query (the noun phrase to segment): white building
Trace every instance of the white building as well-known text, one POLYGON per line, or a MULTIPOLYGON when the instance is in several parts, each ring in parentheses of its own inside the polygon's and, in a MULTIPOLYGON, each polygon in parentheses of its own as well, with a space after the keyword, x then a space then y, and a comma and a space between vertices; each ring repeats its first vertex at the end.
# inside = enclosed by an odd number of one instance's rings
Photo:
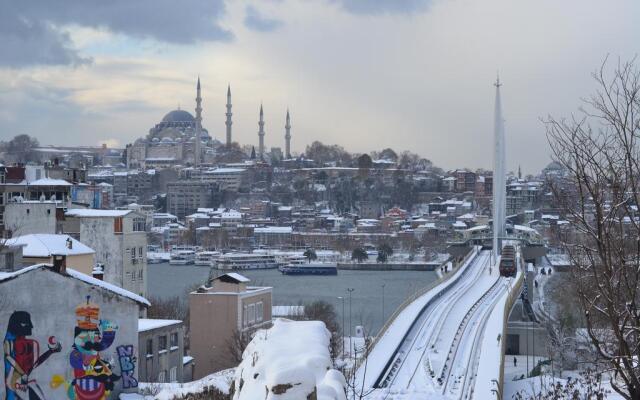
POLYGON ((104 280, 142 296, 146 294, 147 263, 146 256, 147 240, 146 231, 146 217, 136 212, 129 210, 72 209, 65 213, 64 232, 75 237, 83 243, 95 250, 96 262, 104 265, 104 280))
POLYGON ((61 206, 60 202, 48 200, 42 201, 28 201, 8 202, 5 206, 4 218, 5 228, 10 231, 12 236, 40 233, 51 234, 56 234, 56 208, 61 206))

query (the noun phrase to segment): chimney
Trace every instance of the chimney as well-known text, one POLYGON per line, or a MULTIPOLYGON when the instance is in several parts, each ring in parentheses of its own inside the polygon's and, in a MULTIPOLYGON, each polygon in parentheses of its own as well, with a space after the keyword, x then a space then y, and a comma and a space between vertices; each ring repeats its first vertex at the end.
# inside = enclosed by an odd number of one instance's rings
POLYGON ((104 267, 102 264, 98 263, 94 266, 94 267, 92 271, 92 275, 95 279, 102 280, 100 281, 104 280, 104 267))
POLYGON ((73 242, 71 238, 69 236, 66 240, 66 246, 68 249, 72 249, 73 247, 73 242))
POLYGON ((66 255, 64 255, 52 254, 53 262, 53 271, 60 273, 66 273, 66 255))

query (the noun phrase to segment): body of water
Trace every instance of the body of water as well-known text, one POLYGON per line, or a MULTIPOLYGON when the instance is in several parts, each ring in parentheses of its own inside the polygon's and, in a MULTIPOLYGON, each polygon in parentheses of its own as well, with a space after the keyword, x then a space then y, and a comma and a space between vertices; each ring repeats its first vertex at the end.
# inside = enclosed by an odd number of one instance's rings
MULTIPOLYGON (((374 333, 378 331, 384 322, 407 297, 437 279, 435 272, 419 271, 354 271, 340 270, 336 276, 298 276, 282 275, 276 268, 268 270, 257 270, 237 271, 251 279, 250 285, 273 287, 273 305, 298 305, 318 300, 322 300, 333 304, 338 314, 339 323, 343 323, 343 301, 337 297, 344 297, 344 323, 346 327, 361 325, 368 331, 374 333), (355 289, 351 292, 351 313, 349 313, 349 288, 355 289), (384 315, 383 312, 383 296, 384 298, 384 315), (351 314, 351 324, 348 323, 351 314)), ((179 296, 187 301, 187 292, 205 283, 209 275, 209 268, 198 266, 177 266, 162 263, 148 265, 148 296, 152 298, 166 298, 179 296)))

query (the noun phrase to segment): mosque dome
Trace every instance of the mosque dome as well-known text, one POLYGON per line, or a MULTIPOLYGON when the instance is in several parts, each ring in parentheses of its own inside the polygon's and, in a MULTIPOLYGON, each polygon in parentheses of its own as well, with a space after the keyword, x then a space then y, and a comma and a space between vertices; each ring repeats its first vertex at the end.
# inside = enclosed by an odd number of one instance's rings
POLYGON ((166 114, 162 120, 162 122, 195 122, 194 116, 188 112, 184 110, 177 109, 170 112, 166 114))

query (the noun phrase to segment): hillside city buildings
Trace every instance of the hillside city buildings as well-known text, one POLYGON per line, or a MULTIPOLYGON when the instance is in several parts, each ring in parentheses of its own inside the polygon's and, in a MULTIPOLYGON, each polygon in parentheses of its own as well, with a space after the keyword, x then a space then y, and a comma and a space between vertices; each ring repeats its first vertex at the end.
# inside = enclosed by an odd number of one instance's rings
MULTIPOLYGON (((198 79, 194 115, 183 109, 172 110, 151 126, 147 134, 122 148, 53 146, 34 148, 37 161, 22 163, 10 154, 0 154, 0 235, 0 286, 16 296, 0 312, 0 322, 32 326, 26 334, 44 346, 50 336, 60 337, 61 348, 50 341, 50 351, 73 353, 70 344, 87 332, 101 332, 104 350, 111 347, 127 380, 109 389, 96 383, 93 390, 116 393, 135 388, 139 379, 148 382, 181 382, 201 378, 213 372, 238 365, 238 349, 230 348, 230 343, 243 343, 254 331, 271 325, 273 294, 277 288, 253 284, 235 268, 273 268, 286 262, 315 261, 319 263, 372 264, 382 245, 390 247, 401 261, 418 264, 422 268, 438 268, 450 258, 461 258, 455 247, 484 242, 490 235, 494 216, 492 197, 497 181, 504 191, 505 233, 540 247, 568 233, 568 217, 559 212, 549 188, 549 182, 563 180, 564 169, 553 163, 536 175, 505 173, 502 181, 494 178, 492 171, 461 169, 445 171, 409 151, 399 155, 390 149, 368 155, 351 155, 339 147, 313 143, 301 154, 293 149, 290 110, 280 133, 271 124, 267 134, 265 109, 260 105, 256 143, 242 146, 233 141, 231 90, 228 86, 224 130, 203 127, 202 112, 205 105, 198 79), (155 262, 196 263, 212 269, 209 279, 180 299, 189 310, 188 317, 145 318, 150 304, 149 275, 155 262), (356 250, 362 250, 365 259, 351 262, 356 250), (114 327, 103 321, 112 321, 121 327, 114 338, 114 327), (283 147, 269 147, 265 144, 283 141, 283 147), (9 310, 27 309, 31 312, 14 314, 9 310), (45 291, 47 296, 25 295, 45 291)), ((63 376, 55 379, 59 387, 75 385, 63 379, 78 369, 80 390, 94 386, 93 378, 86 378, 79 363, 68 366, 58 358, 50 361, 63 376)), ((537 263, 541 254, 525 254, 528 262, 537 263)), ((42 382, 49 378, 39 371, 33 377, 42 382)))

